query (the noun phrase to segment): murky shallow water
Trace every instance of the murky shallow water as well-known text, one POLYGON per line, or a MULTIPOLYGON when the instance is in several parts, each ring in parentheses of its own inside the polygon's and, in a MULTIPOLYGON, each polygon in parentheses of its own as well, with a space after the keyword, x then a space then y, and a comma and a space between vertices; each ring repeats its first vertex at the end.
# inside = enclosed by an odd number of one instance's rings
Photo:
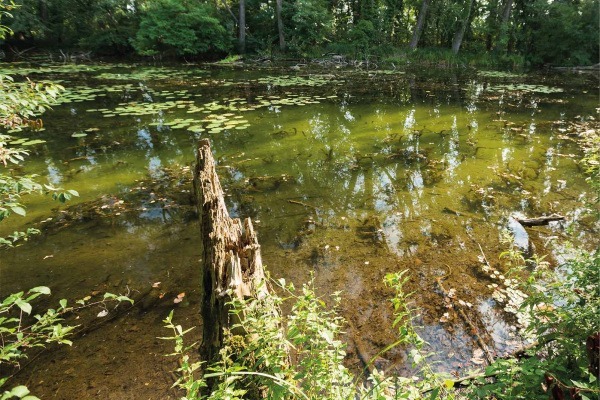
MULTIPOLYGON (((103 65, 83 71, 69 67, 53 68, 31 78, 61 79, 72 90, 68 101, 44 115, 45 132, 25 134, 48 142, 34 147, 25 171, 39 173, 55 185, 79 190, 82 197, 51 212, 48 198, 29 197, 28 218, 12 218, 0 227, 0 235, 30 226, 42 227, 42 236, 16 249, 1 251, 2 295, 40 285, 51 286, 54 298, 79 298, 102 291, 144 293, 140 307, 78 338, 73 347, 44 354, 15 378, 45 397, 168 398, 173 363, 160 356, 169 352, 168 345, 154 338, 164 334, 160 322, 173 307, 179 324, 198 325, 200 244, 190 192, 189 170, 198 137, 210 137, 232 214, 256 220, 265 260, 272 275, 301 283, 314 271, 319 294, 343 290, 342 313, 351 323, 347 330, 351 363, 356 361, 355 342, 361 341, 371 356, 394 340, 388 299, 393 294, 382 285, 384 274, 409 268, 423 336, 439 354, 440 368, 459 371, 469 366, 476 347, 474 336, 456 315, 448 322, 439 322, 445 310, 435 279, 443 276, 445 287, 456 289, 456 298, 474 304, 469 314, 481 337, 499 354, 519 345, 501 308, 490 296, 490 279, 481 272, 480 245, 490 262, 503 271, 497 257, 507 246, 499 243, 503 231, 509 229, 542 255, 553 251, 548 243, 573 228, 583 246, 594 247, 594 221, 579 218, 585 207, 587 187, 577 161, 582 157, 577 145, 562 131, 565 123, 597 116, 597 79, 578 76, 495 76, 490 74, 437 72, 395 73, 252 71, 187 67, 171 68, 103 65), (512 215, 538 216, 555 212, 565 215, 568 222, 522 232, 512 215), (184 303, 172 304, 179 292, 186 292, 184 303)), ((404 349, 395 349, 383 356, 378 366, 403 370, 404 349)))

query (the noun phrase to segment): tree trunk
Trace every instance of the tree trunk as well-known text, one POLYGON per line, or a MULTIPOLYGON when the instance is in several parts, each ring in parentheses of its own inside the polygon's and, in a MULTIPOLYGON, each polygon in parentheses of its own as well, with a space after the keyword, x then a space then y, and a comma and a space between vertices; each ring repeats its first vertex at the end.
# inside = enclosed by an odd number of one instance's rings
POLYGON ((411 41, 409 45, 410 49, 412 50, 416 49, 423 29, 425 22, 430 0, 422 0, 422 3, 417 20, 413 33, 411 41))
POLYGON ((507 51, 509 44, 510 40, 509 31, 509 24, 511 12, 513 4, 513 0, 504 0, 502 6, 501 13, 501 17, 500 24, 498 28, 498 34, 497 43, 495 49, 497 51, 507 51))
POLYGON ((279 41, 279 46, 281 51, 285 51, 286 46, 284 34, 284 26, 282 16, 282 1, 284 0, 276 0, 276 16, 278 29, 279 41))
POLYGON ((502 25, 505 26, 509 21, 513 3, 513 0, 506 0, 503 7, 502 16, 502 25))
POLYGON ((222 189, 215 169, 215 165, 208 140, 204 139, 200 141, 194 173, 194 188, 201 225, 201 235, 203 243, 202 276, 202 285, 203 289, 201 311, 203 322, 203 339, 201 349, 202 358, 206 361, 214 361, 218 355, 224 339, 224 329, 231 326, 229 311, 227 304, 232 299, 253 296, 260 298, 268 294, 261 258, 260 247, 250 219, 244 220, 244 230, 239 219, 231 219, 226 208, 222 189))
POLYGON ((41 0, 39 4, 39 12, 40 20, 44 26, 45 28, 48 22, 48 5, 46 0, 41 0))
POLYGON ((238 45, 238 50, 240 54, 244 54, 246 49, 246 7, 245 0, 240 0, 239 7, 239 11, 238 24, 239 28, 238 45))
POLYGON ((465 33, 469 25, 471 11, 475 0, 467 0, 468 2, 466 14, 464 20, 460 24, 456 32, 453 40, 452 49, 453 53, 456 54, 459 52, 465 33))

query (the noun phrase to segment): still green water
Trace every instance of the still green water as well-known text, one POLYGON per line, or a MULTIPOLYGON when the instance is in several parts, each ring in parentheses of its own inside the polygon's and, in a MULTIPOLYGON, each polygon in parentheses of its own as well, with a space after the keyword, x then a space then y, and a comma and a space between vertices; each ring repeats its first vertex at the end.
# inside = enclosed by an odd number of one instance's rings
MULTIPOLYGON (((163 365, 168 348, 153 339, 161 334, 161 319, 174 307, 183 325, 198 325, 200 239, 191 193, 190 170, 198 137, 210 137, 231 214, 255 220, 270 275, 302 284, 313 274, 320 294, 343 290, 342 314, 351 322, 346 335, 351 363, 356 361, 355 344, 359 340, 372 356, 394 340, 389 292, 382 284, 384 274, 408 268, 423 334, 445 370, 460 370, 478 363, 476 337, 452 310, 449 322, 439 322, 447 310, 435 278, 443 278, 446 289, 456 289, 456 299, 472 304, 467 313, 489 347, 501 354, 520 345, 512 327, 514 320, 491 295, 491 279, 481 272, 481 255, 504 272, 497 256, 509 246, 499 242, 504 231, 509 230, 526 253, 535 250, 559 265, 566 228, 572 231, 582 247, 594 248, 596 223, 584 216, 589 189, 579 163, 582 154, 576 142, 565 133, 568 124, 597 118, 597 78, 564 74, 552 76, 440 71, 292 71, 283 67, 255 70, 195 66, 163 67, 101 64, 86 66, 6 66, 7 72, 60 82, 68 89, 60 104, 43 116, 45 131, 19 134, 47 142, 31 147, 31 154, 21 173, 36 173, 56 186, 77 190, 82 196, 61 207, 44 196, 29 196, 27 218, 11 218, 0 226, 0 235, 36 226, 43 234, 18 248, 1 250, 2 295, 42 284, 52 288, 54 298, 74 299, 101 292, 144 293, 156 282, 162 282, 136 311, 114 323, 83 338, 78 346, 41 359, 39 366, 16 377, 53 396, 119 394, 146 390, 142 378, 137 384, 121 385, 122 374, 165 379, 149 365, 163 365), (525 231, 512 217, 536 217, 553 213, 566 215, 566 222, 525 231), (108 352, 98 364, 91 359, 101 347, 108 352), (185 291, 186 301, 175 306, 172 298, 185 291), (39 383, 41 373, 51 378, 54 386, 39 383), (60 365, 77 366, 68 375, 60 365)), ((402 371, 406 349, 395 349, 380 358, 378 366, 402 371)), ((166 389, 159 399, 174 395, 166 389)))

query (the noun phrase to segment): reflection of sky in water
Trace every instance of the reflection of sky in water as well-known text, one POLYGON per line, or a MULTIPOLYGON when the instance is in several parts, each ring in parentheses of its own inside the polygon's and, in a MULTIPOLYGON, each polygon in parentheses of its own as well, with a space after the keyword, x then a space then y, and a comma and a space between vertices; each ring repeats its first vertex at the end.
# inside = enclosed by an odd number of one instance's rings
POLYGON ((416 170, 411 172, 410 177, 409 190, 412 191, 416 191, 419 197, 422 193, 422 189, 424 188, 423 178, 420 170, 416 170))
POLYGON ((416 124, 415 115, 416 110, 415 109, 411 109, 407 115, 404 122, 404 128, 408 130, 408 129, 412 129, 415 125, 416 124))
POLYGON ((316 113, 313 117, 309 119, 309 124, 311 132, 316 138, 321 140, 325 139, 329 129, 329 124, 325 121, 320 113, 316 113))
POLYGON ((56 167, 54 162, 52 159, 48 158, 45 161, 47 168, 46 167, 48 181, 53 185, 58 185, 63 181, 63 177, 61 172, 59 168, 56 167))
POLYGON ((148 163, 148 170, 151 177, 155 179, 160 177, 162 175, 161 168, 162 164, 161 160, 158 156, 154 156, 149 158, 148 163))
POLYGON ((449 177, 454 177, 454 171, 460 164, 458 148, 459 144, 459 135, 457 123, 457 117, 453 115, 453 120, 451 129, 451 133, 448 139, 448 149, 445 155, 445 157, 447 164, 447 169, 449 177))
POLYGON ((143 148, 148 148, 152 149, 154 146, 152 142, 152 138, 150 133, 147 128, 142 128, 137 131, 138 142, 140 143, 140 147, 143 148))
POLYGON ((392 183, 389 178, 386 174, 379 174, 377 181, 378 189, 375 195, 375 210, 378 212, 391 211, 391 205, 388 200, 387 192, 393 187, 392 183))
POLYGON ((400 223, 402 219, 400 213, 389 213, 385 214, 385 218, 383 222, 382 228, 384 232, 385 239, 388 246, 392 251, 397 253, 401 242, 404 236, 403 232, 400 228, 400 223))
POLYGON ((364 187, 365 183, 364 174, 363 176, 362 174, 358 176, 357 180, 353 189, 354 194, 359 194, 363 187, 364 187))
POLYGON ((501 152, 501 161, 504 163, 508 163, 512 158, 512 149, 508 147, 504 147, 501 152))

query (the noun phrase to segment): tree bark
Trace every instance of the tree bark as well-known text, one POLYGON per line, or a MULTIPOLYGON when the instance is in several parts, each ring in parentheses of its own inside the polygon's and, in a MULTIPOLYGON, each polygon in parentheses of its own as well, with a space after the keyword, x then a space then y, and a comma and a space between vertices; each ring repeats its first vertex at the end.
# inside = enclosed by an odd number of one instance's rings
POLYGON ((422 0, 421 8, 418 15, 417 22, 414 29, 411 41, 409 45, 410 49, 412 50, 416 49, 424 26, 429 5, 429 0, 422 0))
POLYGON ((502 17, 502 26, 505 26, 509 21, 513 3, 513 0, 506 0, 506 1, 503 6, 502 17))
POLYGON ((486 28, 486 50, 490 52, 493 48, 494 42, 494 37, 497 30, 499 7, 498 0, 492 0, 488 6, 489 8, 489 14, 486 20, 487 27, 486 28))
POLYGON ((464 19, 461 23, 455 34, 453 41, 452 48, 453 53, 456 54, 459 52, 465 33, 469 25, 471 12, 475 0, 467 0, 468 2, 466 14, 464 19))
POLYGON ((246 49, 246 7, 245 0, 240 0, 239 5, 239 10, 238 25, 239 29, 238 44, 238 50, 240 54, 244 54, 246 49))
POLYGON ((505 0, 502 4, 501 17, 500 24, 498 28, 498 36, 495 51, 507 51, 510 46, 509 26, 510 16, 513 5, 513 0, 505 0), (499 48, 500 45, 505 48, 499 48))
POLYGON ((284 34, 284 26, 282 16, 282 1, 284 0, 276 0, 276 15, 278 30, 279 42, 279 46, 281 51, 285 51, 286 45, 284 34))
POLYGON ((203 243, 202 276, 202 285, 203 289, 201 311, 203 322, 203 339, 201 349, 202 358, 206 361, 214 361, 218 355, 224 339, 224 329, 231 326, 228 303, 235 298, 241 299, 251 296, 261 298, 268 294, 257 236, 249 218, 244 221, 244 230, 239 219, 230 219, 225 203, 223 192, 215 169, 215 165, 208 139, 200 141, 194 173, 194 188, 201 225, 201 235, 203 243))

